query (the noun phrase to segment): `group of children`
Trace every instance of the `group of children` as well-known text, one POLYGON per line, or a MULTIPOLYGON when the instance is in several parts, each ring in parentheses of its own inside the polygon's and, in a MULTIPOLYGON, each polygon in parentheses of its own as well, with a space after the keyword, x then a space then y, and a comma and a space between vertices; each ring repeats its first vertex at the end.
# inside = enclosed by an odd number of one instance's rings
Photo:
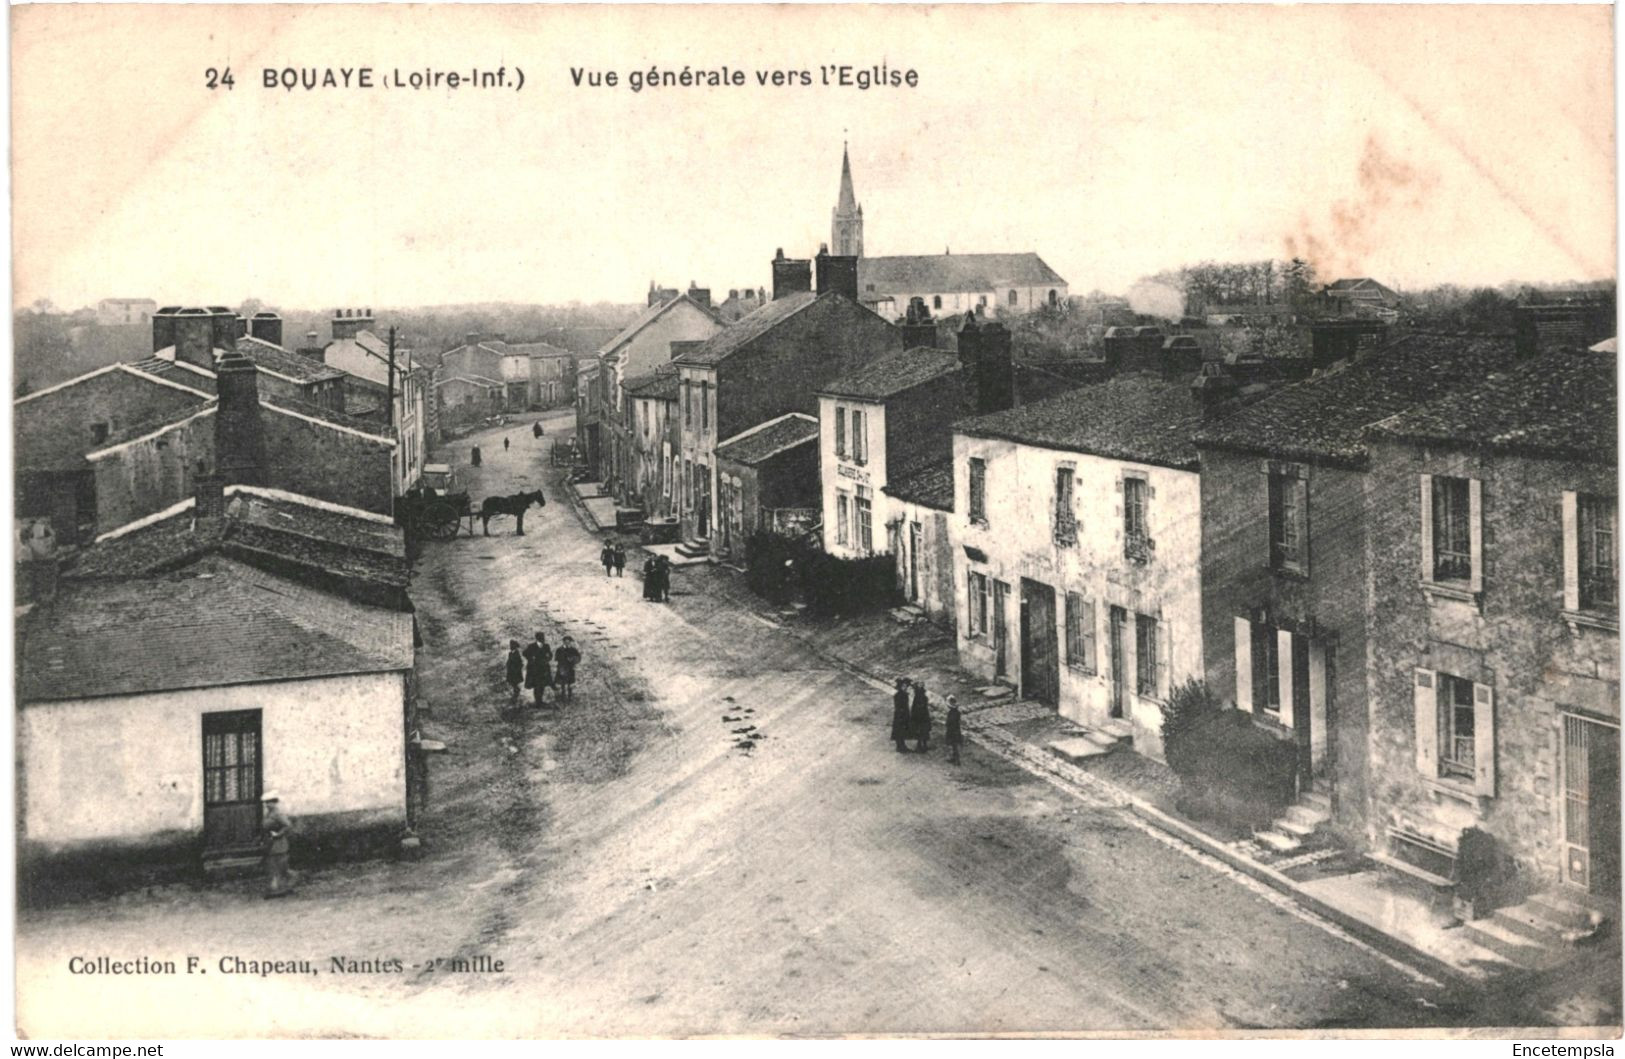
MULTIPOLYGON (((894 710, 891 727, 891 735, 898 753, 908 752, 906 741, 912 737, 916 742, 913 752, 926 752, 929 748, 933 718, 924 682, 898 677, 894 697, 894 710), (912 686, 912 702, 909 694, 912 686)), ((960 749, 962 742, 961 717, 955 696, 950 695, 947 699, 948 708, 945 720, 945 739, 950 753, 949 762, 956 765, 960 764, 960 749)))
POLYGON ((532 690, 534 705, 539 708, 544 706, 546 688, 555 687, 555 707, 564 701, 571 700, 581 653, 571 636, 565 635, 556 651, 550 648, 543 633, 535 632, 533 641, 521 651, 519 641, 511 639, 504 676, 510 688, 510 703, 515 705, 519 702, 521 687, 532 690))

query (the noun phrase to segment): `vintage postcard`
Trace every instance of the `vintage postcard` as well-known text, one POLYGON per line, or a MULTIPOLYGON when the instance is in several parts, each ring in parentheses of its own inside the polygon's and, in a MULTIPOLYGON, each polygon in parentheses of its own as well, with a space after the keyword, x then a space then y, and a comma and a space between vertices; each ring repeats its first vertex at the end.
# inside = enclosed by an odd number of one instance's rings
POLYGON ((16 1034, 35 1041, 120 1038, 1237 1037, 1263 1034, 1617 1038, 1621 1028, 1615 95, 1612 10, 1605 6, 179 6, 86 4, 11 8, 16 1034))

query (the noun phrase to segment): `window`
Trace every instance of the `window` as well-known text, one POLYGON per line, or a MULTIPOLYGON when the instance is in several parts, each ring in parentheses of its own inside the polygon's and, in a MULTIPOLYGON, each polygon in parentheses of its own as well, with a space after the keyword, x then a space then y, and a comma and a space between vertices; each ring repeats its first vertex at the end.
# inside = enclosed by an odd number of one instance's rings
POLYGON ((972 457, 969 461, 969 485, 968 492, 969 516, 972 521, 985 524, 987 520, 986 507, 986 465, 984 459, 972 457))
POLYGON ((1052 288, 1048 293, 1048 304, 1053 307, 1058 304, 1058 292, 1052 288))
POLYGON ((1251 644, 1253 709, 1279 715, 1281 709, 1279 637, 1275 627, 1262 623, 1253 623, 1250 630, 1251 644))
POLYGON ((1057 543, 1063 545, 1076 544, 1077 528, 1074 504, 1074 481, 1075 467, 1069 463, 1057 468, 1055 478, 1054 521, 1054 538, 1057 543))
POLYGON ((1166 646, 1156 619, 1138 613, 1135 618, 1136 652, 1136 690, 1141 697, 1160 698, 1166 685, 1166 646))
POLYGON ((837 456, 844 457, 846 453, 846 411, 844 407, 837 406, 835 412, 835 451, 837 456))
POLYGON ((1067 663, 1072 667, 1086 673, 1094 673, 1096 669, 1095 607, 1093 601, 1084 599, 1080 594, 1068 592, 1066 599, 1067 663))
POLYGON ((1307 481, 1300 466, 1271 464, 1269 470, 1268 491, 1270 544, 1270 565, 1275 569, 1307 574, 1307 481))
POLYGON ((106 441, 109 435, 109 425, 105 422, 92 423, 90 428, 92 444, 101 444, 106 441))
POLYGON ((1435 476, 1432 480, 1432 581, 1470 580, 1472 572, 1472 563, 1469 480, 1462 478, 1435 476))
POLYGON ((849 496, 844 492, 838 492, 836 500, 837 508, 837 545, 848 545, 850 536, 849 516, 849 496))
POLYGON ((709 429, 710 419, 710 383, 707 381, 701 383, 701 397, 702 429, 709 429))
POLYGON ((852 456, 854 462, 861 465, 866 463, 868 452, 867 447, 866 418, 863 411, 856 409, 851 410, 852 456))
POLYGON ((682 385, 683 391, 684 419, 684 425, 687 427, 692 427, 693 420, 692 411, 692 382, 688 380, 684 380, 682 385))
POLYGON ((860 486, 855 502, 857 539, 856 546, 862 554, 867 555, 872 552, 872 507, 868 488, 860 486))
POLYGON ((1440 775, 1471 779, 1475 773, 1474 683, 1446 673, 1438 673, 1437 681, 1440 775))
POLYGON ((969 635, 976 636, 986 635, 988 628, 988 582, 985 574, 974 571, 967 571, 967 618, 969 635))
POLYGON ((1125 477, 1121 480, 1124 545, 1124 555, 1131 561, 1142 564, 1149 561, 1152 544, 1147 531, 1147 503, 1150 491, 1147 481, 1142 478, 1125 477))
POLYGON ((1008 301, 1010 306, 1014 307, 1018 305, 1018 292, 1012 288, 1008 293, 1008 301))
POLYGON ((933 308, 940 310, 943 306, 942 298, 941 295, 933 295, 933 308))
POLYGON ((1579 550, 1579 607, 1588 610, 1613 610, 1618 606, 1617 575, 1615 552, 1617 505, 1615 498, 1581 494, 1577 503, 1579 550))

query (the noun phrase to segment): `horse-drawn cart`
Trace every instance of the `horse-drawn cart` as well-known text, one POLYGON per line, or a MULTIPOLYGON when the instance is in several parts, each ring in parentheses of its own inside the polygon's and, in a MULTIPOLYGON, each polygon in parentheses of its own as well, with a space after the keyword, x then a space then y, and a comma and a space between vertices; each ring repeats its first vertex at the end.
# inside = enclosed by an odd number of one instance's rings
POLYGON ((448 464, 431 464, 425 466, 419 485, 400 499, 401 522, 413 536, 437 540, 451 540, 458 536, 464 518, 469 518, 469 530, 472 535, 472 519, 475 514, 467 491, 455 492, 455 477, 448 464))

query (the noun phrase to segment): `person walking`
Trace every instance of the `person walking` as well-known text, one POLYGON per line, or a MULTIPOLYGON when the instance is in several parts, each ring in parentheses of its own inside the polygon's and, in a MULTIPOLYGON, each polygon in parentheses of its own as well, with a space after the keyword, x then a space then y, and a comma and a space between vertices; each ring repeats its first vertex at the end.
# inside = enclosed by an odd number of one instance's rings
POLYGON ((503 445, 505 454, 509 449, 510 442, 508 437, 504 436, 503 441, 503 445))
POLYGON ((556 669, 556 679, 558 687, 556 700, 573 701, 573 689, 576 673, 576 668, 580 661, 581 653, 570 635, 566 635, 555 655, 556 669))
POLYGON ((657 564, 657 600, 661 602, 669 602, 671 579, 672 563, 669 557, 663 555, 658 557, 657 564))
POLYGON ((525 648, 523 655, 527 664, 525 679, 525 686, 533 691, 534 704, 538 709, 544 705, 545 690, 551 682, 550 663, 553 656, 542 632, 536 632, 532 643, 525 648))
POLYGON ((600 561, 604 567, 605 571, 606 577, 612 576, 612 572, 614 563, 614 550, 611 542, 606 541, 601 550, 600 557, 600 561))
POLYGON ((264 864, 266 872, 266 886, 264 897, 269 898, 285 896, 293 890, 293 875, 289 868, 291 821, 281 812, 279 795, 274 792, 266 792, 261 799, 263 809, 261 828, 265 849, 264 864))
POLYGON ((932 724, 932 719, 925 684, 916 680, 913 684, 913 698, 910 716, 911 725, 916 741, 915 752, 926 752, 929 748, 930 731, 932 724))
POLYGON ((534 439, 540 439, 543 435, 543 430, 541 422, 538 419, 533 425, 533 429, 532 431, 534 439))
POLYGON ((506 661, 505 679, 510 688, 510 705, 517 705, 525 676, 525 661, 521 653, 519 641, 511 638, 509 646, 509 651, 506 661))
POLYGON ((481 448, 477 444, 471 447, 471 464, 477 468, 482 465, 481 448))
POLYGON ((950 752, 950 763, 956 765, 960 764, 960 748, 962 743, 961 716, 956 697, 951 695, 946 699, 948 707, 945 720, 945 740, 950 752))
POLYGON ((617 541, 612 550, 614 568, 616 577, 623 577, 627 558, 625 548, 617 541))
POLYGON ((658 564, 655 557, 651 555, 645 562, 643 568, 643 601, 654 601, 658 599, 658 564))
POLYGON ((896 682, 896 690, 893 697, 894 709, 891 726, 891 737, 899 754, 907 751, 906 741, 910 734, 911 719, 909 693, 909 679, 899 677, 896 682))

